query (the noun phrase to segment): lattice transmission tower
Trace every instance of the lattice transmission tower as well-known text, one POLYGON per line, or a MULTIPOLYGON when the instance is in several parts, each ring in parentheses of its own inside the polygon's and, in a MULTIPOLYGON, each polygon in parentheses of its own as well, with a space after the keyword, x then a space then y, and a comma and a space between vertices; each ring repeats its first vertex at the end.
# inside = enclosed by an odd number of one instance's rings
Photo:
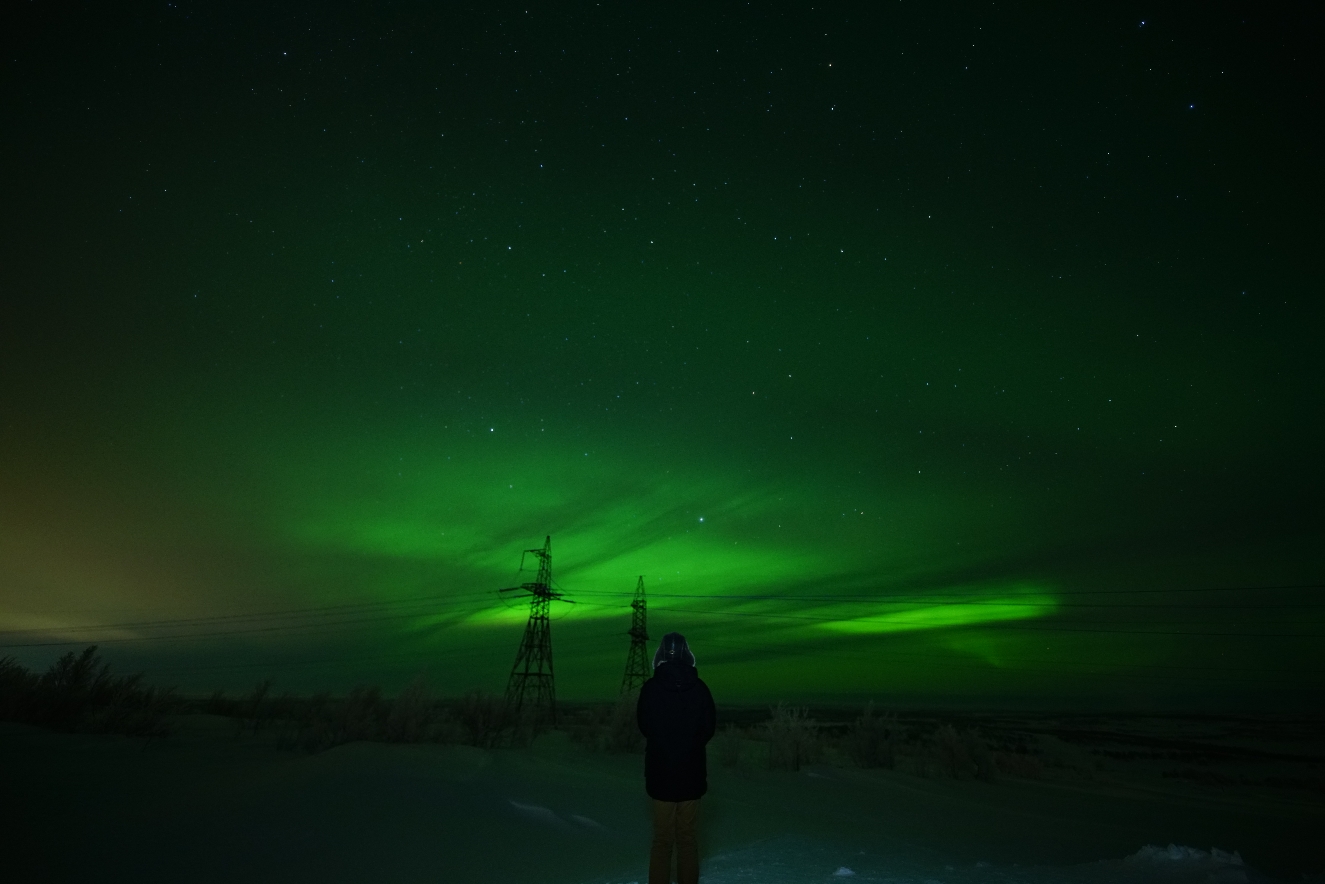
POLYGON ((631 605, 632 611, 632 623, 628 634, 631 638, 631 645, 628 654, 621 689, 623 695, 638 689, 651 675, 647 644, 649 640, 647 629, 647 606, 645 594, 644 577, 640 575, 631 605))
POLYGON ((550 602, 564 600, 562 594, 551 587, 551 566, 550 535, 542 548, 526 550, 522 553, 520 570, 524 570, 525 555, 534 555, 538 560, 538 570, 535 580, 499 592, 527 592, 530 597, 530 615, 509 678, 505 695, 505 718, 518 720, 523 706, 528 702, 534 709, 548 715, 552 724, 556 725, 556 704, 549 613, 550 602))

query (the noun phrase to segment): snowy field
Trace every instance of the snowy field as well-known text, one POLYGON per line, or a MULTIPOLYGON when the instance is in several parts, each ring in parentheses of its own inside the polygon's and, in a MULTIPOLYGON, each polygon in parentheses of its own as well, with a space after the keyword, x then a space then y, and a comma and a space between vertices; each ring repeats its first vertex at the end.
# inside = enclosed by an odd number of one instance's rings
MULTIPOLYGON (((9 870, 17 863, 25 881, 511 882, 515 884, 644 884, 648 834, 640 756, 593 753, 552 732, 529 749, 488 751, 464 746, 349 744, 315 755, 296 755, 255 740, 234 740, 227 722, 198 715, 169 740, 148 746, 129 738, 56 734, 16 725, 0 725, 0 815, 9 870)), ((1325 807, 1308 792, 1299 801, 1177 782, 1148 786, 1035 782, 1005 778, 993 783, 927 779, 891 771, 815 766, 796 773, 714 767, 701 821, 702 880, 707 883, 873 882, 966 884, 1152 882, 1211 884, 1269 881, 1297 882, 1325 867, 1315 843, 1325 828, 1325 807)))
POLYGON ((956 884, 1052 884, 1105 884, 1109 882, 1171 882, 1175 884, 1240 884, 1273 880, 1246 867, 1240 856, 1215 849, 1211 852, 1183 846, 1147 847, 1124 859, 1065 866, 1025 866, 1018 864, 998 865, 984 861, 968 864, 907 862, 884 851, 857 850, 853 857, 842 849, 795 839, 781 839, 719 854, 710 859, 702 879, 711 884, 785 884, 793 882, 879 882, 883 884, 936 884, 941 881, 956 884), (851 863, 832 869, 833 863, 844 859, 851 863))

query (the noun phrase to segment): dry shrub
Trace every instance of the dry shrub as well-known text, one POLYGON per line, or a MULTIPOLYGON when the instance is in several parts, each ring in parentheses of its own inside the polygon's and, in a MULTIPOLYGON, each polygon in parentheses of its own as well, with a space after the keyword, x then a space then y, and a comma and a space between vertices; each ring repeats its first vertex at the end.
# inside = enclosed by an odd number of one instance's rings
POLYGON ((460 699, 457 710, 462 741, 469 745, 484 748, 494 746, 502 727, 504 715, 504 704, 503 700, 485 692, 473 691, 460 699))
POLYGON ((868 768, 893 768, 895 764, 895 743, 898 731, 896 717, 891 714, 880 715, 874 712, 874 706, 871 702, 866 705, 861 716, 852 723, 844 738, 844 747, 851 758, 858 766, 868 768))
POLYGON ((553 725, 547 708, 526 704, 513 711, 502 700, 498 700, 498 726, 489 745, 495 745, 499 742, 512 747, 530 747, 539 735, 547 731, 553 725))
POLYGON ((337 699, 323 692, 305 700, 292 700, 287 719, 293 726, 293 735, 281 739, 282 745, 305 752, 318 752, 346 742, 369 741, 409 743, 430 742, 461 742, 465 736, 456 717, 433 696, 422 675, 410 682, 394 700, 384 698, 379 687, 362 685, 354 688, 345 698, 337 699))
POLYGON ((994 762, 998 771, 1007 775, 1027 779, 1041 779, 1044 774, 1043 766, 1038 758, 1032 755, 1018 752, 1000 752, 994 754, 994 762))
POLYGON ((934 737, 934 746, 942 771, 954 779, 978 779, 988 781, 993 779, 995 772, 992 754, 976 730, 959 731, 951 725, 943 725, 936 730, 934 737))
POLYGON ((22 666, 12 657, 0 658, 0 720, 13 721, 30 721, 33 701, 36 691, 39 677, 22 666))
POLYGON ((383 699, 380 686, 359 685, 353 688, 343 702, 341 713, 341 727, 344 741, 348 742, 381 739, 385 728, 385 724, 389 711, 389 706, 383 699))
POLYGON ((58 730, 121 734, 156 738, 169 733, 169 715, 180 703, 173 690, 141 686, 142 675, 113 676, 92 645, 76 656, 73 652, 65 653, 41 676, 32 673, 11 658, 0 659, 0 719, 22 721, 58 730))
POLYGON ((314 753, 326 750, 340 743, 340 734, 336 719, 333 700, 328 693, 322 692, 312 696, 300 706, 295 718, 295 728, 293 737, 282 741, 282 745, 303 752, 314 753))
POLYGON ((639 729, 636 713, 638 692, 630 692, 620 696, 613 706, 608 720, 605 744, 608 751, 625 753, 641 751, 643 745, 643 736, 639 729))
POLYGON ((801 707, 789 707, 780 702, 776 707, 771 708, 771 719, 763 725, 764 735, 769 747, 768 766, 773 769, 799 770, 803 764, 810 763, 817 759, 820 749, 818 734, 818 722, 808 716, 808 709, 801 707))
POLYGON ((431 739, 434 735, 434 726, 439 718, 435 701, 423 676, 419 675, 410 682, 391 705, 385 724, 385 739, 392 742, 414 743, 431 739))
POLYGON ((145 737, 149 740, 166 736, 170 733, 169 715, 180 703, 173 690, 153 687, 140 688, 138 676, 112 681, 107 692, 106 703, 87 717, 92 731, 145 737))
POLYGON ((117 686, 109 673, 109 666, 101 661, 94 645, 76 656, 70 651, 59 658, 37 682, 38 722, 60 730, 77 730, 92 709, 108 704, 111 694, 118 690, 134 690, 139 677, 120 679, 117 686))
POLYGON ((266 679, 255 686, 248 696, 241 700, 236 718, 236 738, 246 730, 255 735, 266 728, 271 720, 271 710, 268 698, 272 684, 271 679, 266 679))
POLYGON ((209 714, 231 718, 237 717, 239 713, 239 701, 227 697, 223 689, 216 689, 202 705, 203 711, 209 714))

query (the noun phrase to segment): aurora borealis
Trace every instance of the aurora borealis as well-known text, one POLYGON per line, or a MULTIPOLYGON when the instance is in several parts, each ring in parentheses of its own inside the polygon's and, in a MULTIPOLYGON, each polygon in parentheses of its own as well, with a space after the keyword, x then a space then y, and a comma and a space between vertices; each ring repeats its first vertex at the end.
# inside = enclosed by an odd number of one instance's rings
POLYGON ((552 535, 554 578, 574 605, 553 606, 559 694, 607 698, 619 684, 635 578, 646 576, 652 634, 683 630, 720 701, 869 697, 907 703, 1293 705, 1320 698, 1323 666, 1321 406, 1317 82, 1307 23, 1226 9, 1193 13, 869 6, 655 8, 280 4, 272 8, 156 3, 26 10, 5 42, 4 237, 0 250, 0 628, 3 653, 40 665, 66 648, 99 641, 111 662, 193 690, 246 686, 267 675, 288 690, 339 689, 361 680, 397 687, 421 669, 441 691, 501 690, 526 612, 495 593, 518 582, 519 553, 552 535))

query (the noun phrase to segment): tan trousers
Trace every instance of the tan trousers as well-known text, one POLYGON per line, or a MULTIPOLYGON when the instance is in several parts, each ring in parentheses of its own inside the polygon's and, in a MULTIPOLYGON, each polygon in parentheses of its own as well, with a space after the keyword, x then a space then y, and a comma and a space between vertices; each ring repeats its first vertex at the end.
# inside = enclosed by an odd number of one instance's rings
POLYGON ((674 845, 677 859, 676 884, 697 884, 699 875, 698 852, 696 829, 700 800, 673 802, 653 800, 653 836, 649 867, 648 884, 671 884, 671 863, 674 845))

